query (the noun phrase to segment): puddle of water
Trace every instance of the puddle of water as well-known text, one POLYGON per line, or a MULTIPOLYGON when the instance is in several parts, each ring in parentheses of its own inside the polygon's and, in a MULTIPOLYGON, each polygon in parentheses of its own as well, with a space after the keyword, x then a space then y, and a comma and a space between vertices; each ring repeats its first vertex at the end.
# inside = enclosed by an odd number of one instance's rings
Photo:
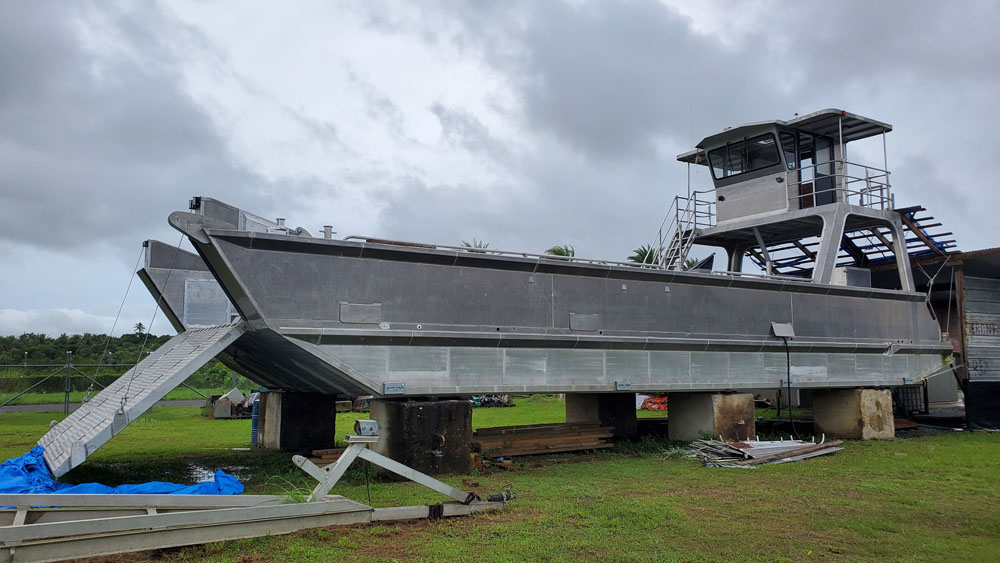
POLYGON ((192 481, 196 483, 213 480, 216 470, 220 469, 234 476, 241 481, 246 480, 242 473, 248 470, 248 466, 234 466, 214 468, 209 468, 198 465, 191 465, 187 470, 192 481))

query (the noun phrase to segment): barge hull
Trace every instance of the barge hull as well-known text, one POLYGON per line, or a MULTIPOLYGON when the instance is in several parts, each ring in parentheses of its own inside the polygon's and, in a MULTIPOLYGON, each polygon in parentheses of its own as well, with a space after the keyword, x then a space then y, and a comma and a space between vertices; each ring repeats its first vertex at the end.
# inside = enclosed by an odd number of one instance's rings
POLYGON ((771 322, 792 323, 797 336, 788 344, 792 359, 790 378, 794 388, 876 387, 908 384, 943 371, 950 347, 942 342, 939 328, 922 294, 878 289, 823 285, 797 280, 744 277, 441 249, 435 247, 335 240, 244 230, 214 217, 175 212, 170 223, 186 234, 250 331, 226 353, 237 365, 254 366, 249 376, 287 358, 289 349, 323 367, 286 378, 267 377, 272 388, 343 393, 350 387, 377 395, 458 395, 531 392, 698 391, 773 388, 788 384, 784 342, 771 333, 771 322), (254 348, 245 344, 259 332, 254 348), (285 352, 275 353, 278 342, 283 341, 285 352))

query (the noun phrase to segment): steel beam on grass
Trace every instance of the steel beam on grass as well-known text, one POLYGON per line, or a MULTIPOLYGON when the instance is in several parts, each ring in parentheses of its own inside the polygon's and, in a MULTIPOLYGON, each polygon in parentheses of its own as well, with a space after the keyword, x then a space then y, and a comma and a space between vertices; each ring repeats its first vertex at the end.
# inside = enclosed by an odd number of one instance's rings
POLYGON ((372 509, 366 505, 341 497, 330 497, 324 501, 282 505, 196 510, 163 514, 93 519, 71 522, 0 527, 0 563, 28 561, 41 562, 163 548, 294 532, 301 529, 371 522, 372 509))
POLYGON ((151 507, 177 509, 199 509, 241 507, 288 504, 290 499, 281 495, 215 495, 149 494, 55 494, 0 494, 0 506, 16 506, 37 507, 48 506, 71 507, 137 507, 144 508, 151 507))
POLYGON ((319 483, 310 495, 310 501, 322 498, 333 488, 353 461, 359 457, 385 469, 450 497, 467 505, 478 497, 473 493, 463 491, 373 451, 367 449, 367 445, 378 442, 378 436, 348 436, 347 441, 350 445, 334 463, 324 468, 320 468, 304 457, 298 455, 293 457, 293 463, 311 476, 317 479, 319 483))
MULTIPOLYGON (((334 513, 360 511, 369 512, 371 507, 343 497, 337 496, 314 502, 265 506, 252 506, 212 509, 201 509, 113 518, 96 518, 70 522, 57 522, 0 527, 0 546, 14 545, 29 540, 43 540, 58 537, 131 532, 194 526, 219 526, 246 521, 269 520, 273 521, 334 513)), ((216 538, 204 541, 218 541, 216 538)))

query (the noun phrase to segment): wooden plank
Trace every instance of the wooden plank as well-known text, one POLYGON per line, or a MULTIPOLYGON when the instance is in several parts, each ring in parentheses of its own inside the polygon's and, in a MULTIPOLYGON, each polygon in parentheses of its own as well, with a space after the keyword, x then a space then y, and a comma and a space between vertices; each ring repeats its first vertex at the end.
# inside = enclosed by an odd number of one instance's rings
POLYGON ((473 442, 477 442, 485 444, 494 443, 504 443, 512 441, 548 440, 552 439, 565 440, 578 438, 582 436, 591 437, 604 437, 608 438, 613 437, 613 430, 607 430, 583 432, 578 432, 566 434, 543 434, 537 433, 511 436, 513 435, 482 437, 473 437, 473 442))
POLYGON ((816 259, 816 253, 810 250, 799 241, 793 241, 793 245, 805 254, 810 260, 815 261, 816 259))
POLYGON ((903 222, 909 230, 911 232, 917 236, 928 248, 943 256, 947 255, 929 238, 924 233, 919 226, 914 223, 905 213, 900 213, 900 216, 903 222))
POLYGON ((474 436, 481 436, 507 434, 516 433, 537 431, 542 430, 553 431, 576 429, 591 429, 602 428, 598 423, 548 423, 547 424, 527 425, 498 427, 480 428, 473 433, 474 436))
POLYGON ((342 454, 345 448, 336 448, 332 449, 320 449, 312 450, 312 456, 319 457, 338 456, 342 454))
POLYGON ((486 443, 500 443, 513 440, 552 439, 569 439, 580 436, 613 436, 613 430, 597 430, 595 431, 583 431, 568 433, 528 433, 512 435, 488 436, 473 436, 473 440, 480 441, 486 443))
POLYGON ((592 423, 553 423, 545 424, 498 427, 479 429, 473 435, 472 445, 474 449, 480 451, 484 457, 494 458, 603 449, 613 447, 612 443, 605 441, 613 437, 614 428, 592 423))
POLYGON ((603 438, 609 438, 613 437, 613 431, 602 431, 600 432, 592 432, 564 435, 532 435, 486 439, 482 438, 473 438, 473 443, 488 444, 500 444, 517 442, 524 443, 534 441, 569 441, 582 439, 603 438))
POLYGON ((612 434, 594 434, 569 437, 560 437, 538 438, 522 440, 486 441, 479 441, 473 440, 472 445, 480 449, 487 449, 495 447, 510 447, 516 445, 524 445, 547 444, 557 443, 562 444, 570 444, 612 438, 612 434))
POLYGON ((526 455, 533 455, 559 453, 578 451, 604 449, 613 447, 613 444, 598 442, 590 444, 577 446, 573 446, 541 448, 513 449, 504 450, 483 455, 488 458, 504 457, 514 457, 526 455))
POLYGON ((523 444, 519 443, 502 446, 485 448, 481 448, 476 451, 485 455, 497 455, 497 452, 508 451, 520 449, 541 449, 558 447, 567 448, 583 448, 589 444, 602 443, 610 443, 599 439, 581 441, 571 442, 556 442, 523 444))

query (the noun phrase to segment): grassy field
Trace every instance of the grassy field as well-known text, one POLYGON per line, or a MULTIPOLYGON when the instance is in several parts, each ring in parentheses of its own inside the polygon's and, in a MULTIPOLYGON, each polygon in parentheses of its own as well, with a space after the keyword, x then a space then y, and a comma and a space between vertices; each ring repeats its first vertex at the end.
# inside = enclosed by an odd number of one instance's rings
MULTIPOLYGON (((163 399, 168 400, 202 399, 214 395, 219 395, 229 391, 229 388, 193 388, 179 387, 170 391, 163 399)), ((63 404, 65 394, 61 393, 26 393, 17 398, 11 405, 63 404)), ((71 391, 70 396, 71 403, 79 403, 87 393, 83 391, 71 391)), ((16 393, 0 393, 0 405, 16 395, 16 393)), ((93 391, 90 396, 96 395, 97 391, 93 391)))
MULTIPOLYGON (((479 471, 475 475, 443 478, 458 487, 463 477, 479 481, 479 493, 495 492, 508 483, 519 496, 504 513, 457 519, 314 530, 283 536, 228 542, 143 554, 131 559, 235 561, 452 559, 501 561, 586 559, 671 561, 874 560, 979 561, 1000 560, 1000 433, 957 433, 883 442, 849 442, 843 452, 802 462, 747 469, 706 468, 683 454, 678 444, 651 440, 623 444, 599 454, 549 456, 552 465, 515 471, 479 471)), ((194 407, 154 408, 65 478, 74 482, 97 480, 110 484, 151 480, 190 481, 192 470, 223 468, 239 475, 251 493, 281 493, 313 486, 286 454, 233 450, 248 446, 249 420, 205 420, 194 407)), ((562 421, 563 402, 550 397, 532 397, 511 408, 473 410, 475 427, 562 421)), ((26 451, 57 416, 50 413, 0 414, 0 456, 10 457, 26 451)), ((371 503, 376 506, 433 503, 442 497, 415 484, 380 481, 371 484, 371 503)), ((333 492, 367 503, 363 471, 358 467, 333 492)), ((359 414, 339 414, 338 431, 345 434, 359 414)))

